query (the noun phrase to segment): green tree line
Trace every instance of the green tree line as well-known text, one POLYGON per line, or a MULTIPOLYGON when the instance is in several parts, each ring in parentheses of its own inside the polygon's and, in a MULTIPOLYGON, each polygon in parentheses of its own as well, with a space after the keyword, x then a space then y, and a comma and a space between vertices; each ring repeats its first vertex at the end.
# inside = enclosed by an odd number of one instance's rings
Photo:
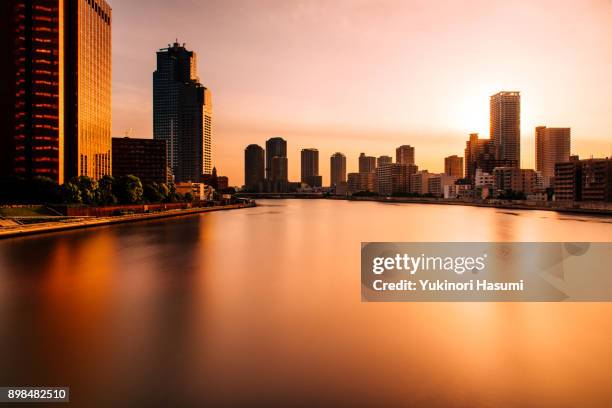
POLYGON ((34 204, 61 204, 99 206, 123 204, 130 204, 193 201, 192 195, 188 192, 183 196, 177 192, 173 184, 151 182, 144 185, 138 177, 131 175, 123 176, 116 178, 107 175, 97 181, 87 176, 73 178, 60 186, 50 178, 38 176, 31 178, 13 177, 0 179, 0 202, 5 203, 34 204))

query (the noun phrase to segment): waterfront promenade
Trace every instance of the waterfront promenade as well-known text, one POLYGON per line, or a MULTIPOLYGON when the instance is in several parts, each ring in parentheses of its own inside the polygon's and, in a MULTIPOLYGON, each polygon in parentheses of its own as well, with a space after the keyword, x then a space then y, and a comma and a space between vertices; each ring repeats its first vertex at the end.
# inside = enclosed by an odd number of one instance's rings
POLYGON ((255 206, 254 202, 242 203, 208 207, 202 207, 136 214, 102 217, 76 217, 64 218, 60 221, 53 221, 41 223, 23 225, 19 224, 2 226, 0 224, 0 239, 70 230, 109 225, 150 220, 218 211, 241 209, 255 206))

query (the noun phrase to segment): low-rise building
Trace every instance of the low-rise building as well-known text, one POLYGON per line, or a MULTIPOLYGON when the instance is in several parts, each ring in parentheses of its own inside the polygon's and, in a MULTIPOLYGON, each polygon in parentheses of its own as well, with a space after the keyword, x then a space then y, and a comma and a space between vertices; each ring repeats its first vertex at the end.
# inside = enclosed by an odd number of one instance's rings
POLYGON ((590 159, 581 161, 582 167, 582 201, 601 201, 612 202, 612 159, 607 158, 605 159, 590 159))
POLYGON ((554 197, 555 201, 580 201, 582 194, 582 166, 580 160, 572 160, 568 162, 556 163, 555 165, 554 182, 554 197))
POLYGON ((434 174, 430 173, 426 170, 423 170, 411 175, 410 178, 410 182, 409 189, 412 194, 424 195, 429 193, 429 188, 428 190, 429 185, 428 181, 430 177, 434 176, 434 174))
POLYGON ((449 198, 453 195, 454 191, 454 186, 457 180, 457 177, 444 174, 436 174, 429 177, 428 182, 428 193, 436 197, 440 197, 449 198))
POLYGON ((171 181, 171 176, 167 164, 167 148, 165 140, 143 139, 123 137, 124 138, 112 138, 112 173, 114 177, 119 177, 129 175, 133 175, 139 178, 143 184, 155 182, 158 183, 167 183, 171 181))
POLYGON ((376 192, 376 173, 372 172, 362 172, 358 173, 348 173, 348 188, 350 193, 362 192, 363 191, 372 192, 376 192))

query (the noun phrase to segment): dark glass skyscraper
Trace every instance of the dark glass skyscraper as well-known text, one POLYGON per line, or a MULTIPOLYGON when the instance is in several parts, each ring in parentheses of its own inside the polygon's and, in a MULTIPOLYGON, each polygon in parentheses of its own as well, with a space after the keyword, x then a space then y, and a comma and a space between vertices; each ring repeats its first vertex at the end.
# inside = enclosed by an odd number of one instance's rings
POLYGON ((111 171, 111 9, 105 0, 3 0, 0 4, 0 44, 8 57, 0 66, 0 175, 47 176, 60 183, 74 176, 85 175, 97 179, 111 171))
POLYGON ((153 125, 154 139, 166 140, 168 148, 168 164, 174 174, 176 181, 198 181, 203 174, 211 174, 212 168, 212 104, 210 91, 200 83, 197 73, 197 58, 195 53, 186 49, 184 45, 176 43, 157 52, 157 69, 153 75, 153 125))
POLYGON ((260 145, 252 144, 245 149, 245 187, 250 191, 258 191, 263 189, 263 184, 265 177, 264 166, 265 168, 265 154, 264 150, 260 145))

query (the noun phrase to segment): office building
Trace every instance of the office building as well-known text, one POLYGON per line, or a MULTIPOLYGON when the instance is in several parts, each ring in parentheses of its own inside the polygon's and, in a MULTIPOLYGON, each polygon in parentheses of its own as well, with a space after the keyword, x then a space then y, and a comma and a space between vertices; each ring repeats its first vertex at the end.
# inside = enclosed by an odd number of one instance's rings
POLYGON ((0 176, 46 176, 61 184, 72 177, 83 175, 98 179, 111 173, 111 33, 112 11, 106 0, 3 0, 0 4, 0 43, 7 58, 0 67, 0 176))
POLYGON ((569 161, 571 145, 570 132, 570 128, 549 128, 544 126, 540 126, 535 128, 535 152, 536 170, 540 172, 544 179, 545 188, 554 185, 553 179, 555 171, 555 164, 569 161))
POLYGON ((372 156, 366 156, 365 153, 361 153, 359 157, 359 172, 362 173, 374 173, 376 168, 376 158, 372 156))
POLYGON ((337 152, 331 156, 330 161, 330 186, 335 188, 340 183, 346 183, 346 158, 344 154, 337 152))
POLYGON ((490 99, 490 136, 496 148, 496 159, 513 162, 513 167, 520 167, 520 93, 515 91, 509 92, 504 91, 491 96, 490 99))
POLYGON ((166 141, 162 140, 147 139, 125 138, 112 138, 112 174, 115 178, 127 175, 133 175, 139 178, 143 184, 155 182, 158 183, 167 183, 171 181, 171 176, 168 171, 167 160, 167 150, 166 141))
POLYGON ((319 153, 317 149, 311 148, 306 149, 302 149, 301 154, 301 182, 309 186, 314 188, 318 187, 322 187, 322 178, 319 174, 319 153))
POLYGON ((444 160, 445 175, 455 177, 458 179, 463 177, 463 158, 456 155, 451 155, 453 156, 446 157, 444 160))
POLYGON ((396 163, 412 165, 416 164, 415 163, 415 150, 413 146, 407 145, 402 145, 396 149, 396 163))
POLYGON ((212 98, 210 90, 200 83, 197 73, 197 57, 195 53, 186 49, 184 44, 175 43, 157 51, 157 68, 153 75, 153 125, 154 139, 165 140, 168 146, 168 162, 177 182, 198 181, 202 174, 211 174, 212 168, 212 98))
POLYGON ((245 148, 245 187, 247 191, 256 192, 262 191, 265 178, 265 150, 260 146, 255 144, 251 144, 245 148))

